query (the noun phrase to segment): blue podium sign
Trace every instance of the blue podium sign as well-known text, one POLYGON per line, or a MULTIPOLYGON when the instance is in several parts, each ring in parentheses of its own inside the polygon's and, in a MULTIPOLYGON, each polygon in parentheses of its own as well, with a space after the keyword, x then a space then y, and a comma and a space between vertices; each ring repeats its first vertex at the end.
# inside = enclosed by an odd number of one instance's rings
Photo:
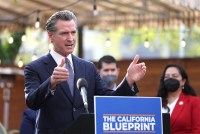
POLYGON ((131 97, 103 96, 95 96, 94 98, 95 104, 94 102, 95 112, 95 134, 163 134, 162 130, 162 123, 161 102, 161 98, 157 97, 131 97))

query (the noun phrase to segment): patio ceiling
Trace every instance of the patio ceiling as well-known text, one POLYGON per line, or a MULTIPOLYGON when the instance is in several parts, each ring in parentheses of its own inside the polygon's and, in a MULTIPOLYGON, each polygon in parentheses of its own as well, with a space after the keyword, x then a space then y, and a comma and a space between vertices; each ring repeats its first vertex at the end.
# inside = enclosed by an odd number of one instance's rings
POLYGON ((195 23, 200 24, 200 0, 191 0, 187 2, 179 0, 0 0, 0 29, 7 27, 13 29, 25 26, 33 26, 35 22, 37 15, 39 15, 40 21, 43 28, 47 19, 55 12, 61 10, 67 9, 72 11, 77 15, 78 19, 80 25, 87 25, 91 27, 99 27, 104 28, 109 26, 114 27, 118 25, 123 25, 129 27, 139 27, 144 24, 148 24, 146 25, 151 26, 163 25, 161 26, 170 25, 176 25, 181 21, 189 26, 195 23), (95 5, 98 13, 94 15, 94 9, 95 5))

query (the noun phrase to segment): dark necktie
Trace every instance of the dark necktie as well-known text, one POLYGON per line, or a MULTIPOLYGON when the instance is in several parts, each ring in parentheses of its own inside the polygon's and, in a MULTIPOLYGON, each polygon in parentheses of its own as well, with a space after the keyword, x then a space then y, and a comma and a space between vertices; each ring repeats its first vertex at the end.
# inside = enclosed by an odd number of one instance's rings
POLYGON ((70 62, 68 58, 67 57, 65 61, 66 63, 66 68, 68 69, 69 73, 69 78, 67 80, 69 87, 72 95, 73 97, 74 91, 74 73, 72 69, 72 65, 71 67, 70 62))

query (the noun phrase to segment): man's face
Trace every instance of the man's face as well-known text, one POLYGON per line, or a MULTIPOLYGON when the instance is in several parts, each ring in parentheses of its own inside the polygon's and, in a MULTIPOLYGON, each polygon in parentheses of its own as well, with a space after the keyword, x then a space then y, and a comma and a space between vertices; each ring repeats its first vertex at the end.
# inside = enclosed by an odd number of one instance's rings
POLYGON ((62 20, 58 20, 56 24, 56 28, 57 28, 56 32, 52 33, 49 32, 48 35, 54 47, 54 50, 58 53, 65 57, 70 54, 73 53, 76 43, 76 25, 74 21, 72 20, 68 21, 62 20))
POLYGON ((102 67, 99 71, 101 77, 103 77, 109 75, 113 75, 118 77, 119 73, 119 68, 117 68, 116 63, 108 63, 110 64, 103 62, 102 65, 102 67))

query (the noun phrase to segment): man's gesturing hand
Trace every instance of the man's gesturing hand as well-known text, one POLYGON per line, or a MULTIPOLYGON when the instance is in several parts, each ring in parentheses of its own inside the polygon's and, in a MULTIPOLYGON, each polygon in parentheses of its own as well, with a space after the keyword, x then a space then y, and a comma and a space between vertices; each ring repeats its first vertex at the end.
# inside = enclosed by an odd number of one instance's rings
POLYGON ((134 58, 134 59, 129 66, 127 70, 126 78, 130 86, 135 82, 143 78, 146 72, 146 67, 144 62, 140 63, 136 63, 139 61, 139 55, 136 55, 134 58))
POLYGON ((63 58, 60 63, 59 65, 58 63, 58 66, 54 68, 54 70, 51 77, 51 89, 54 89, 56 85, 57 84, 67 80, 68 76, 69 78, 69 73, 67 69, 64 67, 63 67, 65 63, 65 58, 63 58))

